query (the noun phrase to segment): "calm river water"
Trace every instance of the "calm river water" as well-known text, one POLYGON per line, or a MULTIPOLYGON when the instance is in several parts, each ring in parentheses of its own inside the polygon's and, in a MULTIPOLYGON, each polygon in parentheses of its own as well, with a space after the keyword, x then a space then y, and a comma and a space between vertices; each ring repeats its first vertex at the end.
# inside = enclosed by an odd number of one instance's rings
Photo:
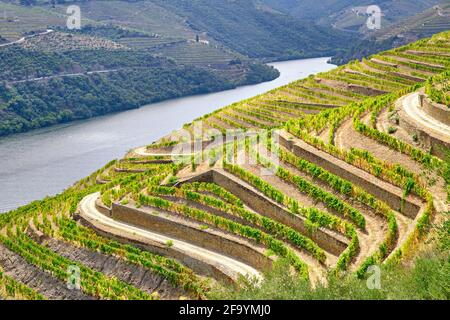
POLYGON ((6 212, 34 200, 58 193, 77 181, 93 172, 114 158, 120 158, 131 148, 148 144, 200 116, 232 103, 263 93, 277 87, 312 74, 329 70, 336 66, 327 63, 328 58, 315 58, 272 63, 280 72, 281 76, 273 81, 210 94, 200 95, 170 100, 141 107, 141 108, 78 122, 41 129, 0 139, 0 212, 6 212))

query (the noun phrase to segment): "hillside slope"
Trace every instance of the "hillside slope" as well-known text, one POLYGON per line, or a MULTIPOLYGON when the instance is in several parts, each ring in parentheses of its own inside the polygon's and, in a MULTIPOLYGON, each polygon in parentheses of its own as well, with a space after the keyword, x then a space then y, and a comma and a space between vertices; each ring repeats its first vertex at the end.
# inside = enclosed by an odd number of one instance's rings
POLYGON ((364 28, 367 18, 364 14, 366 6, 373 5, 378 5, 381 9, 383 13, 383 27, 387 27, 407 18, 411 17, 444 1, 440 0, 411 1, 405 0, 374 0, 370 1, 366 0, 343 0, 339 1, 331 0, 318 1, 308 0, 262 0, 266 3, 280 10, 300 19, 316 19, 319 25, 326 27, 334 26, 342 30, 346 30, 349 32, 358 32, 364 34, 369 34, 367 28, 364 28), (355 10, 359 10, 362 14, 357 15, 355 10))
POLYGON ((177 63, 173 59, 157 56, 146 50, 131 48, 113 40, 80 34, 57 32, 51 32, 26 39, 20 43, 0 48, 0 136, 29 130, 63 122, 88 118, 108 113, 135 108, 154 102, 187 95, 218 91, 233 88, 239 85, 256 83, 274 79, 279 75, 278 71, 270 67, 248 61, 241 61, 231 64, 229 60, 210 68, 199 65, 177 63))
POLYGON ((445 31, 450 29, 450 3, 446 2, 441 2, 437 5, 420 12, 413 16, 405 18, 396 23, 382 26, 381 30, 367 34, 364 38, 356 42, 349 48, 338 53, 333 59, 336 64, 342 64, 354 59, 360 59, 374 53, 382 50, 386 50, 404 45, 408 43, 416 41, 422 38, 430 37, 433 34, 440 32, 445 31))
MULTIPOLYGON (((122 1, 118 0, 111 1, 96 0, 92 1, 70 1, 80 6, 82 14, 83 24, 109 24, 146 32, 157 36, 168 44, 183 40, 195 40, 197 35, 215 45, 221 46, 223 50, 231 49, 240 54, 254 58, 282 59, 332 55, 339 43, 345 43, 348 37, 337 31, 332 33, 326 28, 316 27, 310 20, 302 21, 263 5, 260 1, 252 0, 237 1, 203 0, 188 1, 180 0, 163 1, 159 0, 122 1)), ((25 32, 39 28, 44 29, 49 25, 63 26, 65 22, 65 11, 67 6, 63 0, 52 6, 39 1, 37 6, 27 8, 14 6, 0 2, 0 7, 7 17, 6 21, 0 21, 0 35, 8 39, 18 38, 21 32, 25 32)))
MULTIPOLYGON (((5 298, 52 299, 165 299, 218 297, 210 293, 223 291, 222 283, 235 283, 241 274, 267 280, 270 286, 287 280, 289 290, 271 294, 270 298, 301 298, 307 295, 337 299, 336 290, 347 298, 395 299, 399 298, 448 299, 448 217, 450 194, 450 166, 445 149, 449 144, 448 106, 442 108, 432 101, 445 102, 450 71, 450 32, 444 32, 427 39, 322 73, 273 90, 267 93, 229 106, 201 118, 153 144, 132 150, 123 159, 113 161, 57 196, 38 201, 0 216, 0 295, 5 298), (389 277, 383 290, 368 290, 365 279, 368 268, 374 264, 383 266, 389 277), (70 266, 78 266, 80 273, 79 290, 65 290, 70 266), (432 259, 416 261, 417 253, 436 252, 432 259), (266 273, 282 262, 284 275, 266 273), (417 263, 411 280, 404 275, 417 263), (236 135, 231 141, 223 141, 224 133, 236 135), (410 116, 412 111, 422 114, 422 119, 410 116), (197 143, 206 148, 199 151, 197 143), (433 227, 445 225, 442 230, 433 227)), ((253 293, 231 287, 228 297, 253 293)))
POLYGON ((198 0, 190 1, 176 0, 166 1, 158 0, 159 4, 167 7, 185 18, 192 29, 203 32, 217 41, 249 57, 262 58, 281 59, 322 56, 331 55, 336 51, 335 48, 346 38, 340 32, 332 33, 327 29, 314 26, 310 20, 297 20, 285 14, 259 4, 259 1, 249 0, 240 1, 198 0))
POLYGON ((156 0, 128 1, 122 0, 108 1, 97 0, 93 1, 60 1, 53 3, 46 1, 35 1, 33 5, 24 5, 19 1, 0 1, 0 34, 2 41, 0 45, 0 55, 4 57, 0 71, 1 86, 0 115, 0 135, 11 134, 54 124, 137 107, 141 105, 184 95, 217 91, 274 79, 280 74, 272 68, 264 65, 259 60, 274 60, 333 55, 340 43, 345 43, 348 38, 295 19, 252 0, 232 2, 198 0, 194 1, 164 1, 156 0), (67 15, 66 10, 69 3, 81 6, 83 28, 77 32, 66 30, 67 15))

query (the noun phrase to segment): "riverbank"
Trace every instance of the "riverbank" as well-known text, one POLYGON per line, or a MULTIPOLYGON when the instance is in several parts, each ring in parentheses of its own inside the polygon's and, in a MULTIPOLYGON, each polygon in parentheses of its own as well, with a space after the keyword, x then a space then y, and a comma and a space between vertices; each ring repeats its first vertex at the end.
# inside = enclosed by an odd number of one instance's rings
POLYGON ((315 58, 273 63, 269 64, 280 70, 280 77, 272 81, 215 93, 192 96, 170 100, 145 106, 140 108, 90 119, 33 131, 0 139, 0 160, 2 164, 0 168, 0 212, 8 211, 37 199, 60 192, 70 185, 94 171, 112 159, 120 157, 133 147, 148 144, 200 116, 230 104, 265 92, 309 75, 330 70, 336 66, 327 64, 328 58, 315 58))

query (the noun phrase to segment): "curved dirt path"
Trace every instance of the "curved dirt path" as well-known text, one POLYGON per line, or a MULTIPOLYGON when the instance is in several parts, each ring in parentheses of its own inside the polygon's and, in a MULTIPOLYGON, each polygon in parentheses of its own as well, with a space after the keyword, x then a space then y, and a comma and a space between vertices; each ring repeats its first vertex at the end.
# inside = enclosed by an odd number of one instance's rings
POLYGON ((421 126, 426 128, 435 133, 445 141, 450 141, 450 126, 447 125, 437 120, 428 114, 421 108, 420 95, 418 92, 414 92, 403 97, 398 100, 397 102, 402 108, 410 118, 419 123, 421 126))
MULTIPOLYGON (((447 125, 439 121, 426 113, 421 107, 420 92, 415 92, 404 96, 396 101, 397 107, 405 112, 407 117, 418 123, 418 126, 428 132, 432 136, 450 144, 450 126, 447 125)), ((445 181, 440 177, 436 177, 437 182, 434 185, 428 186, 433 196, 435 208, 437 212, 445 212, 450 210, 447 200, 446 202, 447 196, 445 189, 445 181)))
POLYGON ((237 279, 241 275, 262 279, 261 274, 255 269, 241 262, 231 258, 189 243, 175 239, 139 228, 120 222, 114 220, 104 215, 97 210, 95 203, 100 194, 95 193, 85 197, 80 203, 80 215, 90 221, 95 220, 98 228, 106 227, 108 232, 132 239, 137 236, 164 246, 170 241, 173 243, 170 249, 180 251, 196 260, 200 260, 214 266, 233 279, 237 279))
POLYGON ((186 154, 165 153, 160 153, 148 152, 146 146, 142 147, 140 147, 133 150, 132 149, 132 153, 136 154, 136 155, 145 157, 152 156, 164 156, 178 158, 176 157, 191 156, 193 155, 192 153, 186 154))

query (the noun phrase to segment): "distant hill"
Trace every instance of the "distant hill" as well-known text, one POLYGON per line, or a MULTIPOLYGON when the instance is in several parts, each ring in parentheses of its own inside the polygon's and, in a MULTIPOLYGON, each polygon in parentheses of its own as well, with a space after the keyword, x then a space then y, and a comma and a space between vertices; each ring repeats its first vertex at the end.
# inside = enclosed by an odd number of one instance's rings
POLYGON ((270 0, 90 0, 58 1, 38 0, 0 0, 0 105, 0 136, 71 120, 86 118, 110 112, 134 108, 144 104, 190 94, 209 92, 275 79, 280 73, 262 63, 267 61, 324 56, 334 56, 334 62, 340 63, 399 45, 447 28, 447 6, 429 10, 414 18, 402 20, 434 5, 436 0, 409 1, 403 0, 352 1, 270 0), (363 26, 367 17, 355 13, 355 6, 360 12, 367 4, 377 4, 383 9, 383 29, 376 33, 368 32, 363 26), (77 4, 81 7, 82 29, 78 31, 69 31, 66 26, 68 4, 77 4))
POLYGON ((368 33, 365 23, 367 19, 364 15, 365 8, 370 5, 377 5, 381 8, 383 15, 383 27, 388 27, 432 7, 437 4, 443 2, 442 0, 338 0, 323 0, 319 1, 311 0, 262 0, 267 4, 284 12, 288 13, 292 16, 301 19, 315 19, 318 25, 325 27, 333 27, 339 30, 343 30, 351 33, 355 32, 364 34, 368 33), (360 14, 356 14, 358 10, 360 14))
POLYGON ((49 31, 45 33, 27 37, 18 43, 0 47, 0 136, 29 130, 59 123, 135 108, 150 103, 188 95, 218 91, 233 88, 239 85, 255 83, 274 79, 279 75, 278 71, 268 66, 248 60, 243 61, 235 60, 225 61, 222 72, 213 68, 202 67, 191 64, 183 64, 166 57, 156 55, 149 51, 130 47, 110 39, 81 33, 67 33, 59 31, 49 31))
POLYGON ((331 30, 314 25, 310 19, 306 20, 296 19, 285 13, 281 13, 254 0, 229 1, 217 0, 193 0, 189 1, 181 0, 153 0, 160 5, 184 17, 190 27, 198 32, 204 32, 208 36, 234 50, 248 56, 257 58, 286 59, 293 57, 309 57, 333 54, 338 46, 346 37, 344 33, 338 32, 331 32, 331 30))
POLYGON ((0 35, 10 39, 18 39, 23 33, 56 25, 65 26, 65 11, 69 3, 77 3, 81 8, 83 25, 90 24, 113 25, 149 33, 158 39, 159 43, 177 44, 182 40, 187 41, 196 39, 197 35, 203 40, 225 52, 229 50, 253 58, 262 58, 274 60, 333 55, 340 44, 345 43, 349 36, 342 32, 317 26, 310 20, 301 20, 267 6, 258 0, 225 1, 221 0, 142 0, 138 1, 124 0, 104 1, 100 0, 84 1, 70 1, 58 0, 56 6, 47 1, 37 1, 35 6, 19 6, 0 1, 0 10, 6 19, 0 19, 0 35))
POLYGON ((382 29, 370 37, 378 41, 381 41, 393 38, 397 38, 400 45, 407 43, 416 41, 422 38, 429 37, 434 34, 443 31, 450 30, 450 1, 446 1, 432 7, 414 16, 404 20, 387 28, 382 29))
POLYGON ((407 19, 402 20, 397 23, 383 28, 376 32, 368 34, 362 39, 356 42, 347 50, 342 51, 333 58, 333 62, 339 64, 343 64, 351 60, 366 57, 378 51, 386 50, 404 45, 432 35, 439 32, 450 30, 450 2, 448 2, 436 5, 407 19))

